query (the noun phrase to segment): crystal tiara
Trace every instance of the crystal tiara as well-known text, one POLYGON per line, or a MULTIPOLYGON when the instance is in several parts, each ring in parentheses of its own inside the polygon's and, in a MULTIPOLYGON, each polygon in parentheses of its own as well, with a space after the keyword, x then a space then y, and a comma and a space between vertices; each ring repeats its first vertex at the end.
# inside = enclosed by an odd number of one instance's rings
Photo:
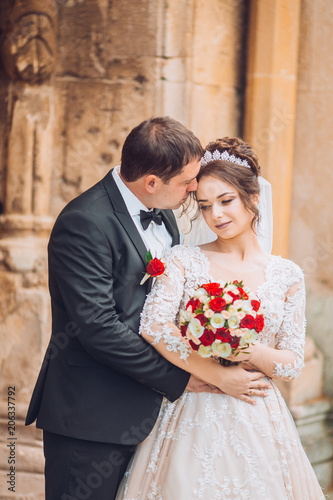
POLYGON ((201 159, 201 166, 205 166, 206 165, 210 162, 217 160, 222 160, 231 162, 240 165, 250 168, 251 168, 247 161, 239 158, 233 155, 231 155, 226 151, 221 152, 217 150, 215 150, 212 154, 210 151, 206 151, 201 159))

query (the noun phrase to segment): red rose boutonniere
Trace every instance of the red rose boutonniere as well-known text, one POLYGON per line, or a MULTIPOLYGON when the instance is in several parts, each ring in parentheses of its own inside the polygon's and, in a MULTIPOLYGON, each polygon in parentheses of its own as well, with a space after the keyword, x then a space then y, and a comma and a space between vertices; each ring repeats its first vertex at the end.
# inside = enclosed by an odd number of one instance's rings
POLYGON ((156 258, 152 258, 152 256, 150 251, 149 249, 146 255, 146 273, 142 280, 141 279, 140 285, 144 284, 149 277, 156 277, 162 275, 164 272, 166 267, 164 261, 156 258))

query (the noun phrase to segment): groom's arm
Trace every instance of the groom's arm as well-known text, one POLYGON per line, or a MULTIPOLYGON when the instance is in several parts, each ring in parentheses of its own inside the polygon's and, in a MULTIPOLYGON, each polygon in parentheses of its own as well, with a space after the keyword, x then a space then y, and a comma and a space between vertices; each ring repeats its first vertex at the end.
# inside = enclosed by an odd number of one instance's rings
POLYGON ((178 398, 183 392, 189 380, 189 374, 170 363, 161 356, 140 336, 119 320, 116 310, 113 295, 113 265, 109 242, 100 228, 91 215, 79 212, 68 212, 62 214, 56 223, 51 236, 49 247, 49 261, 50 283, 54 283, 70 318, 78 327, 79 334, 77 338, 83 348, 97 361, 135 379, 162 394, 172 401, 178 398))

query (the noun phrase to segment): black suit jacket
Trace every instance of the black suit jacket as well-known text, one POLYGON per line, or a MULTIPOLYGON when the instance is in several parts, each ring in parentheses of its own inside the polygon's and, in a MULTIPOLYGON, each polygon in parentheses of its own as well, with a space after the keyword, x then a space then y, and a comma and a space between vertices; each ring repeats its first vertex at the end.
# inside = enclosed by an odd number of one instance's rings
MULTIPOLYGON (((147 436, 155 423, 163 396, 172 401, 181 396, 190 375, 168 362, 150 345, 138 335, 140 315, 151 280, 140 286, 145 270, 146 249, 110 172, 101 181, 68 204, 58 217, 51 234, 49 245, 49 284, 52 312, 52 333, 50 343, 34 390, 25 424, 30 425, 37 417, 37 427, 52 432, 81 439, 124 444, 137 444, 147 436)), ((162 219, 173 238, 173 244, 179 243, 179 234, 172 210, 164 210, 162 219)))

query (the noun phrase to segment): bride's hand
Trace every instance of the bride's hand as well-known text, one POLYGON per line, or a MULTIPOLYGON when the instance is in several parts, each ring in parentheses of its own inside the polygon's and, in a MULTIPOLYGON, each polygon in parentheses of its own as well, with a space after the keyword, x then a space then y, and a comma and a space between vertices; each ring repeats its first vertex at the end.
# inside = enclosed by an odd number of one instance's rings
POLYGON ((251 361, 252 356, 256 349, 258 342, 254 342, 251 344, 243 350, 238 350, 235 354, 231 354, 227 359, 233 362, 242 362, 246 363, 246 362, 250 363, 251 361))
POLYGON ((266 389, 271 389, 271 384, 260 379, 265 376, 263 373, 257 371, 253 372, 247 370, 241 365, 233 365, 235 366, 221 367, 223 371, 221 378, 222 380, 218 387, 225 393, 249 403, 256 404, 256 401, 250 397, 257 396, 264 397, 268 395, 266 389))
POLYGON ((221 390, 214 386, 210 385, 198 378, 193 375, 191 375, 188 382, 187 387, 186 385, 185 391, 198 393, 205 392, 219 394, 224 394, 221 390))

